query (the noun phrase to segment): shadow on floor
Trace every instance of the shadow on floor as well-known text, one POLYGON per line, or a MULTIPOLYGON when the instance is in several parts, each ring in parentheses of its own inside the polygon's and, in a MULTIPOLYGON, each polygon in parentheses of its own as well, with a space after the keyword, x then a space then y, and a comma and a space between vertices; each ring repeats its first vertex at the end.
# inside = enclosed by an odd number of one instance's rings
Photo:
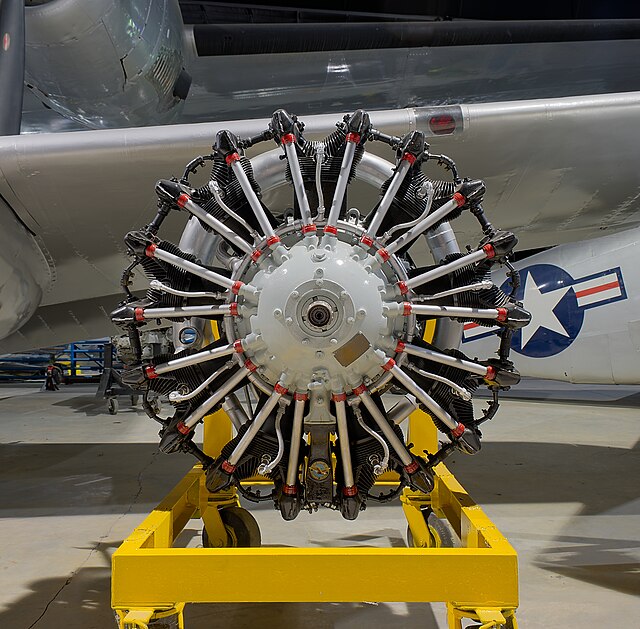
POLYGON ((638 444, 632 449, 604 446, 525 442, 484 442, 481 452, 475 458, 456 453, 446 464, 478 504, 549 503, 579 502, 583 504, 581 515, 597 514, 635 500, 638 495, 636 482, 619 483, 620 479, 640 479, 640 448, 638 444))
POLYGON ((638 539, 629 540, 563 535, 557 535, 551 545, 539 554, 535 563, 539 567, 558 574, 595 585, 628 594, 636 595, 640 594, 640 564, 632 554, 637 553, 638 539))
MULTIPOLYGON (((51 406, 71 409, 75 413, 81 413, 88 416, 106 415, 108 412, 106 399, 97 398, 93 395, 83 395, 65 399, 52 403, 51 406)), ((118 396, 118 411, 117 415, 134 413, 142 416, 146 414, 140 404, 132 405, 130 396, 118 396)))
MULTIPOLYGON (((378 627, 401 627, 405 629, 437 629, 438 625, 430 605, 426 603, 228 603, 188 605, 185 611, 187 629, 221 629, 255 627, 263 629, 318 629, 378 627)), ((81 568, 70 580, 64 577, 40 580, 31 584, 31 592, 0 613, 0 626, 13 629, 115 629, 117 625, 110 604, 110 572, 108 568, 81 568)), ((242 575, 232 575, 240 582, 244 579, 245 586, 253 587, 242 575)))
POLYGON ((163 498, 193 465, 194 459, 184 455, 162 455, 154 443, 32 444, 17 443, 0 445, 0 494, 3 498, 0 504, 0 517, 12 517, 120 513, 134 501, 133 511, 143 512, 163 498))
MULTIPOLYGON (((3 497, 0 513, 3 517, 21 516, 21 510, 28 510, 30 515, 50 515, 58 513, 112 513, 130 502, 132 480, 144 473, 145 481, 140 491, 157 501, 172 488, 193 465, 194 459, 185 455, 162 455, 153 443, 54 444, 30 444, 16 443, 0 445, 0 491, 3 497)), ((486 442, 478 456, 455 455, 446 463, 474 499, 481 504, 543 503, 548 502, 579 502, 583 504, 582 514, 597 514, 634 500, 637 496, 637 483, 619 483, 618 479, 640 479, 640 448, 628 449, 604 446, 521 442, 506 443, 486 442)), ((272 509, 272 503, 264 503, 263 509, 272 509)))

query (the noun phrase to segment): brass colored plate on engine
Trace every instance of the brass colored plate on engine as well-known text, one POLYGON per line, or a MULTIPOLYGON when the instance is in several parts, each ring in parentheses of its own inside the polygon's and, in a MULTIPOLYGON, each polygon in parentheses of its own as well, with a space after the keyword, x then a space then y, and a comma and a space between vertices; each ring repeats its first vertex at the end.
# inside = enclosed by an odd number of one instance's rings
POLYGON ((334 352, 334 356, 339 363, 343 366, 346 367, 362 356, 371 346, 368 340, 363 334, 359 332, 340 348, 334 352))

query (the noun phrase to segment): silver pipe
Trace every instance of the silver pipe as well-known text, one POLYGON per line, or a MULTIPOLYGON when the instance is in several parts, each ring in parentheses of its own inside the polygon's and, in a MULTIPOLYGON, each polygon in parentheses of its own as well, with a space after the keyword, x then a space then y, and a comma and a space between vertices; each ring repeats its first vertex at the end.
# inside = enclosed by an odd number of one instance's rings
POLYGON ((236 351, 233 344, 228 345, 215 348, 187 356, 170 360, 154 367, 155 373, 159 375, 181 368, 205 362, 233 354, 236 351))
POLYGON ((271 395, 273 388, 271 387, 260 378, 256 376, 254 372, 250 373, 248 378, 256 393, 255 397, 258 398, 257 392, 258 390, 267 395, 271 395))
POLYGON ((400 424, 412 413, 419 407, 414 397, 411 399, 407 396, 404 397, 386 413, 389 420, 396 424, 400 424))
POLYGON ((218 205, 232 218, 246 229, 252 236, 255 240, 257 235, 253 227, 242 217, 235 212, 223 201, 219 185, 216 180, 211 180, 208 185, 209 189, 212 193, 218 205))
POLYGON ((222 408, 228 416, 235 429, 238 430, 250 420, 240 403, 236 394, 231 392, 225 399, 222 405, 222 408))
MULTIPOLYGON (((195 217, 191 216, 188 220, 180 239, 178 247, 184 252, 194 254, 205 264, 211 264, 215 261, 217 245, 223 239, 219 236, 210 234, 195 217)), ((184 345, 180 340, 180 331, 187 327, 193 327, 198 331, 200 340, 205 338, 205 326, 209 326, 209 322, 204 319, 198 318, 194 318, 172 323, 174 346, 174 350, 176 353, 191 347, 191 345, 184 345)))
POLYGON ((231 164, 232 169, 259 223, 263 233, 267 239, 274 237, 275 233, 260 202, 247 177, 239 161, 235 160, 231 164))
POLYGON ((243 455, 246 449, 262 427, 269 416, 282 397, 282 394, 275 390, 267 400, 251 424, 249 428, 244 434, 232 452, 227 459, 229 464, 235 466, 243 455))
POLYGON ((194 390, 186 394, 182 394, 178 391, 172 391, 169 395, 169 401, 176 403, 188 400, 193 398, 201 392, 223 373, 233 367, 234 363, 230 361, 226 363, 208 377, 194 390))
POLYGON ((377 476, 381 474, 388 467, 390 454, 389 448, 387 442, 376 432, 369 427, 365 422, 358 405, 354 405, 353 410, 357 420, 360 425, 366 432, 380 443, 383 449, 383 460, 377 465, 373 466, 373 473, 377 476))
POLYGON ((316 220, 321 222, 324 218, 325 207, 324 206, 324 199, 321 182, 322 166, 324 159, 324 144, 321 142, 317 144, 315 158, 316 162, 315 179, 316 190, 318 199, 318 204, 316 220))
POLYGON ((346 144, 345 152, 342 160, 341 167, 329 214, 327 221, 327 226, 336 226, 338 220, 344 197, 353 161, 356 146, 356 142, 348 141, 346 144))
POLYGON ((435 279, 468 265, 487 259, 487 253, 483 248, 461 257, 447 264, 440 266, 409 279, 405 282, 408 289, 413 289, 435 279))
MULTIPOLYGON (((444 222, 437 227, 425 233, 424 237, 436 263, 440 263, 446 256, 460 252, 454 231, 451 227, 450 223, 444 222)), ((439 347, 452 348, 459 348, 463 333, 463 324, 449 320, 447 325, 436 325, 435 334, 432 340, 433 344, 439 347)))
POLYGON ((440 420, 451 430, 455 430, 458 426, 458 422, 451 417, 448 412, 444 409, 432 398, 409 376, 396 365, 390 369, 390 372, 403 387, 417 398, 440 420))
POLYGON ((422 304, 410 304, 407 306, 397 302, 384 303, 385 310, 388 309, 389 315, 400 314, 406 314, 408 309, 409 314, 433 317, 447 317, 460 318, 483 319, 497 320, 501 312, 497 309, 485 309, 466 307, 441 306, 422 304))
POLYGON ((458 207, 457 202, 452 199, 435 211, 426 217, 416 225, 410 229, 389 245, 384 248, 392 255, 411 242, 441 219, 447 216, 454 208, 458 207))
POLYGON ((258 473, 262 475, 266 475, 273 471, 282 458, 284 451, 284 441, 281 429, 281 422, 286 406, 281 403, 276 414, 275 425, 276 437, 277 435, 278 449, 277 454, 273 461, 267 464, 261 464, 258 468, 258 473))
POLYGON ((413 301, 425 301, 438 299, 453 295, 471 291, 477 291, 489 289, 493 286, 492 282, 488 280, 477 283, 456 288, 455 288, 430 295, 420 295, 415 297, 413 301))
POLYGON ((385 193, 371 222, 368 228, 368 233, 370 237, 375 239, 377 232, 380 227, 397 192, 411 166, 408 160, 402 160, 398 166, 390 184, 385 193))
POLYGON ((456 394, 464 400, 467 401, 471 400, 472 396, 470 392, 465 388, 442 376, 425 371, 410 363, 406 366, 414 372, 426 378, 443 383, 450 387, 456 394))
POLYGON ((436 228, 430 230, 423 235, 433 256, 434 261, 437 265, 448 255, 460 253, 456 236, 449 222, 445 221, 436 228))
POLYGON ((192 428, 199 421, 217 404, 229 393, 235 389, 251 371, 245 367, 241 367, 235 374, 231 376, 227 382, 211 396, 184 421, 185 427, 192 428))
MULTIPOLYGON (((184 259, 159 248, 154 248, 152 256, 168 263, 176 267, 191 273, 228 289, 232 289, 235 283, 233 280, 197 264, 184 259)), ((254 296, 256 292, 256 288, 248 284, 244 284, 239 288, 239 292, 248 299, 254 296)))
POLYGON ((300 210, 303 225, 312 225, 311 213, 298 159, 295 145, 292 142, 283 144, 289 165, 295 192, 300 210))
POLYGON ((343 469, 344 483, 345 487, 350 488, 355 485, 349 440, 345 400, 337 400, 335 404, 338 438, 343 469))
POLYGON ((223 294, 201 291, 184 291, 173 288, 157 280, 151 280, 149 284, 150 288, 178 296, 190 298, 201 298, 224 299, 223 294))
POLYGON ((302 437, 304 413, 306 400, 306 396, 294 397, 295 401, 293 422, 289 457, 286 480, 286 484, 291 487, 296 486, 298 478, 298 466, 299 454, 302 437))
POLYGON ((142 316, 144 319, 165 318, 187 318, 195 316, 198 317, 206 317, 220 315, 230 315, 230 304, 222 304, 220 305, 188 306, 149 308, 142 308, 142 316))
POLYGON ((200 205, 190 199, 182 205, 187 211, 207 225, 228 241, 246 254, 252 255, 253 247, 245 240, 221 221, 204 210, 200 205))
POLYGON ((358 395, 378 425, 388 441, 391 445, 405 467, 409 465, 413 462, 413 458, 388 422, 386 417, 382 413, 371 397, 369 391, 364 391, 358 395))
POLYGON ((423 358, 442 364, 454 367, 485 377, 487 374, 487 367, 478 363, 441 353, 425 348, 420 347, 410 344, 406 344, 403 350, 405 353, 423 358))
POLYGON ((394 164, 385 159, 371 153, 365 151, 358 165, 357 174, 358 180, 373 186, 379 189, 382 184, 394 174, 394 164))
POLYGON ((429 214, 434 196, 434 188, 430 181, 426 180, 423 185, 427 185, 427 201, 423 213, 416 219, 412 221, 393 226, 390 230, 386 232, 380 240, 386 242, 391 236, 395 232, 410 228, 415 226, 429 214))

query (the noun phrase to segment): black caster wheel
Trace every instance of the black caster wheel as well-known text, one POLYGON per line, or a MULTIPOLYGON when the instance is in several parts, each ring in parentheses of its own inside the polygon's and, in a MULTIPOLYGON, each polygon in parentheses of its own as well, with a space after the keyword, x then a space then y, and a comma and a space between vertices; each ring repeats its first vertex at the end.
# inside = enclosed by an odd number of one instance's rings
MULTIPOLYGON (((221 518, 227 532, 228 542, 228 547, 261 547, 261 536, 259 527, 257 522, 251 513, 246 509, 239 507, 229 507, 221 510, 220 513, 221 518)), ((206 529, 205 527, 202 534, 203 546, 206 548, 211 547, 206 529)))
POLYGON ((107 404, 109 414, 114 415, 118 413, 119 406, 118 401, 116 398, 109 398, 107 404))
MULTIPOLYGON (((430 534, 430 541, 427 547, 432 548, 449 548, 454 547, 454 540, 453 535, 449 527, 445 521, 439 518, 432 512, 423 512, 430 534)), ((407 528, 407 546, 411 548, 415 546, 413 536, 409 526, 407 528)))
POLYGON ((149 629, 178 629, 179 625, 177 615, 175 615, 170 617, 153 620, 148 624, 149 629))

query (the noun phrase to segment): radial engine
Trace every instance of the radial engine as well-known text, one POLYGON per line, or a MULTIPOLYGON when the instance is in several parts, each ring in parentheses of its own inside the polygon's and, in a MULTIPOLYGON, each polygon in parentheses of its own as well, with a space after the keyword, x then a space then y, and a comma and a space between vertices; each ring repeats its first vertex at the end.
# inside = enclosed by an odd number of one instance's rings
POLYGON ((484 182, 461 178, 454 162, 448 156, 431 154, 423 132, 414 131, 401 138, 376 131, 367 113, 359 110, 343 118, 329 136, 318 142, 305 139, 303 122, 279 109, 262 134, 243 139, 226 130, 217 134, 212 153, 189 162, 181 178, 157 181, 158 211, 150 224, 125 236, 132 262, 122 277, 127 298, 112 314, 113 321, 127 329, 137 362, 126 367, 124 380, 148 394, 168 396, 173 413, 164 419, 146 402, 147 413, 160 423, 160 449, 166 453, 182 451, 195 455, 204 465, 208 490, 215 492, 234 485, 250 500, 273 500, 285 520, 293 520, 302 509, 312 511, 321 506, 337 509, 347 519, 355 519, 369 500, 391 500, 406 486, 429 494, 433 487, 433 467, 454 451, 475 455, 481 448, 480 425, 496 413, 499 393, 521 379, 508 358, 512 333, 529 322, 530 316, 513 297, 519 278, 508 261, 517 237, 493 227, 482 210, 484 182), (235 435, 214 460, 194 443, 194 430, 204 417, 222 407, 235 425, 235 435), (447 438, 438 452, 422 455, 411 452, 399 424, 419 407, 447 438), (486 360, 471 359, 458 350, 462 321, 497 329, 497 355, 486 360), (143 359, 139 328, 160 318, 173 322, 175 352, 143 359), (477 246, 460 253, 449 223, 465 212, 475 215, 484 234, 477 246), (347 188, 358 179, 380 186, 379 202, 370 210, 347 205, 347 188), (182 212, 188 221, 179 246, 159 236, 164 219, 173 212, 182 212), (417 267, 410 252, 411 244, 424 235, 431 248, 436 263, 417 267), (290 207, 266 207, 262 194, 278 186, 289 186, 290 207), (490 270, 498 263, 509 268, 513 291, 508 295, 490 281, 490 270), (388 469, 399 474, 399 487, 381 495, 373 490, 377 477, 388 469), (129 289, 131 274, 140 266, 150 281, 146 297, 138 298, 129 289), (240 483, 258 473, 273 482, 273 491, 265 496, 240 483), (481 385, 492 391, 488 408, 476 418, 471 398, 481 385), (244 152, 254 144, 275 141, 279 148, 250 161, 244 152), (190 184, 190 175, 210 161, 212 174, 204 187, 190 184), (428 178, 422 168, 430 161, 446 168, 446 180, 428 178), (396 157, 393 164, 365 152, 374 142, 396 157), (205 341, 211 322, 216 322, 221 338, 205 341), (240 401, 247 389, 255 392, 256 407, 240 401))

